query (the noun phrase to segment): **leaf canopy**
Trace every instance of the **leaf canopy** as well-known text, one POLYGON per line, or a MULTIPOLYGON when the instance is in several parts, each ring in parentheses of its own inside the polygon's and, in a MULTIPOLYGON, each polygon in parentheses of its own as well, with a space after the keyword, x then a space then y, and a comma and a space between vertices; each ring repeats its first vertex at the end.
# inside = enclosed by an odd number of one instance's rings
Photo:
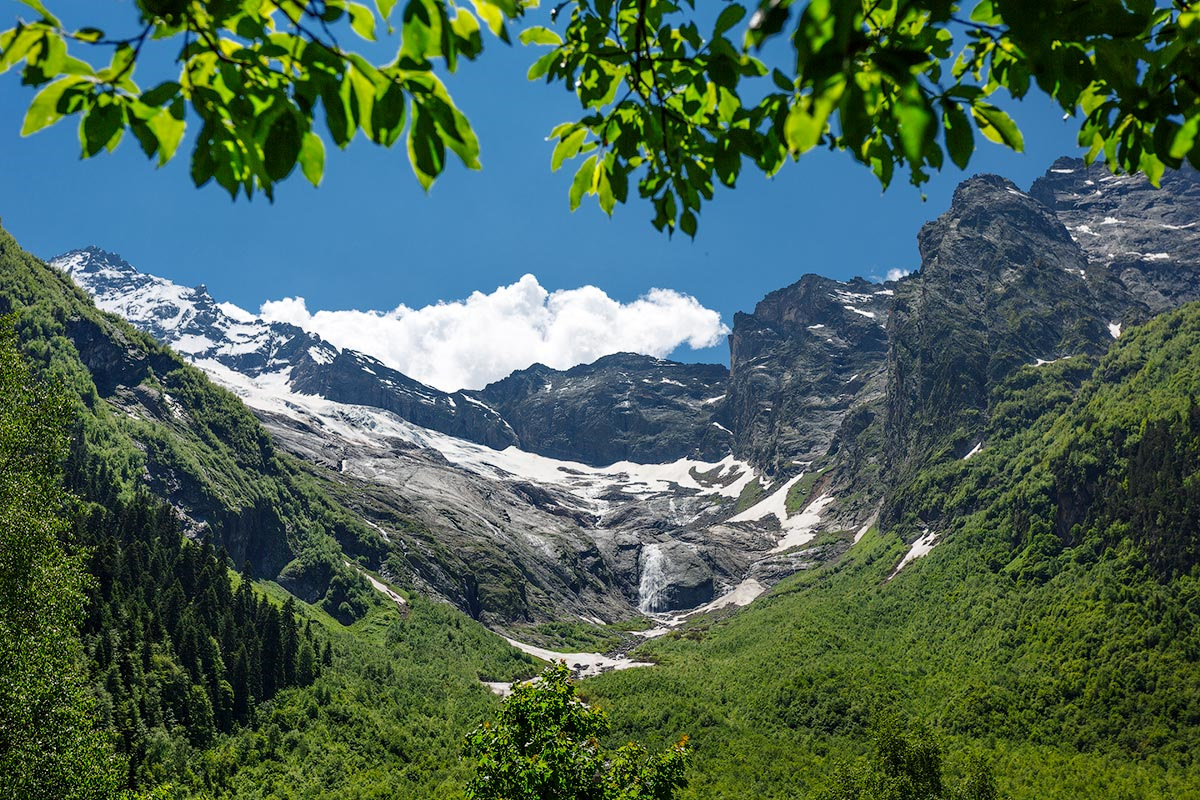
MULTIPOLYGON (((768 176, 817 146, 844 151, 874 172, 885 189, 900 172, 918 187, 946 162, 966 168, 980 138, 1020 151, 1024 136, 1002 106, 1035 90, 1050 96, 1079 126, 1078 140, 1089 162, 1102 158, 1114 171, 1144 171, 1153 181, 1187 161, 1200 166, 1200 13, 1191 2, 1156 3, 1152 0, 792 0, 726 1, 716 13, 689 0, 563 0, 518 36, 523 45, 547 49, 534 59, 527 76, 573 91, 581 116, 552 130, 551 169, 581 158, 568 194, 571 209, 593 195, 607 214, 627 200, 629 183, 651 207, 657 229, 694 235, 700 210, 719 183, 733 188, 747 165, 768 176), (786 55, 770 64, 760 57, 767 42, 786 38, 786 55)), ((0 33, 0 73, 20 66, 24 83, 38 87, 21 130, 28 135, 69 116, 78 117, 84 157, 116 148, 127 130, 159 165, 171 159, 192 126, 192 178, 198 186, 214 181, 235 197, 261 191, 268 195, 299 166, 309 182, 321 182, 326 139, 342 149, 358 135, 388 147, 403 139, 416 176, 427 189, 446 167, 448 150, 471 170, 479 168, 479 142, 438 75, 483 52, 483 31, 511 43, 508 26, 536 5, 536 0, 379 0, 372 4, 333 0, 139 0, 133 35, 115 38, 94 27, 69 28, 39 0, 23 0, 37 17, 0 33), (147 43, 174 43, 178 74, 156 75, 143 85, 134 80, 147 43), (342 41, 377 52, 390 35, 400 39, 393 58, 377 64, 342 41)))

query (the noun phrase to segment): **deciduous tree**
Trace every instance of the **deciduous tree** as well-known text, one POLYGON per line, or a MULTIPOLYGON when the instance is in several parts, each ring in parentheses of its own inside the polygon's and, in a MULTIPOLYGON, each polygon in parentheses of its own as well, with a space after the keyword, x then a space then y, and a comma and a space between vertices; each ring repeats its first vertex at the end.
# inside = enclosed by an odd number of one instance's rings
POLYGON ((536 680, 516 685, 493 723, 484 723, 468 736, 467 751, 476 761, 476 771, 468 787, 468 797, 478 800, 670 800, 676 789, 685 785, 684 772, 688 752, 685 738, 668 751, 651 756, 644 747, 631 742, 612 752, 605 749, 598 739, 608 731, 608 719, 601 710, 587 706, 576 696, 569 669, 561 662, 546 669, 536 680))

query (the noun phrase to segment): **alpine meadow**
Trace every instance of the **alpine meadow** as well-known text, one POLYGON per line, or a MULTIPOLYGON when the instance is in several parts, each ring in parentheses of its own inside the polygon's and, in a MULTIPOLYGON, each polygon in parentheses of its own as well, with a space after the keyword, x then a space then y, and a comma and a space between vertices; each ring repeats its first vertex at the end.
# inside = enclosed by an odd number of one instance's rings
POLYGON ((135 0, 119 4, 22 0, 0 37, 0 116, 8 122, 0 236, 0 800, 785 800, 1040 800, 1200 797, 1200 9, 1188 0, 793 0, 569 0, 543 9, 531 0, 135 0), (537 164, 481 162, 481 153, 551 114, 537 164), (914 226, 853 198, 858 176, 921 216, 914 226), (398 159, 417 177, 408 195, 372 157, 398 159), (544 107, 503 82, 514 57, 544 107), (531 198, 566 191, 554 214, 531 198), (959 172, 981 164, 1011 167, 1010 175, 959 172), (889 245, 901 225, 915 256, 889 245))

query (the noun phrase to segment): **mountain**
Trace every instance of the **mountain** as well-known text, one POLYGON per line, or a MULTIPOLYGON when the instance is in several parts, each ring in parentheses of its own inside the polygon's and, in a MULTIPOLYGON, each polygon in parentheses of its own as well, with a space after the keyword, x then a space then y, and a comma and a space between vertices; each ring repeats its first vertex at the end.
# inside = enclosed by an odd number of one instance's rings
POLYGON ((1140 175, 1112 175, 1101 165, 1085 166, 1080 160, 1060 158, 1031 188, 1029 194, 1053 211, 1085 254, 1090 267, 1102 267, 1154 314, 1200 298, 1200 173, 1190 168, 1166 172, 1159 190, 1140 175))
MULTIPOLYGON (((284 449, 321 468, 315 475, 327 491, 386 541, 371 557, 396 580, 445 597, 474 616, 498 624, 559 617, 611 620, 639 611, 678 612, 717 602, 742 603, 794 572, 840 557, 873 521, 893 524, 908 514, 905 488, 924 467, 977 452, 993 411, 991 388, 1028 365, 1105 352, 1122 329, 1190 296, 1186 274, 1143 269, 1097 257, 1079 228, 1117 230, 1104 219, 1120 213, 1153 268, 1169 262, 1153 254, 1175 252, 1189 265, 1193 216, 1194 175, 1186 172, 1152 196, 1141 179, 1111 180, 1078 162, 1060 161, 1027 193, 998 176, 978 176, 960 186, 948 211, 920 232, 921 269, 897 282, 837 281, 810 275, 765 297, 752 312, 735 316, 729 370, 620 353, 561 372, 537 364, 477 391, 446 393, 423 385, 361 353, 339 349, 293 326, 265 322, 196 290, 142 274, 116 256, 93 248, 66 254, 54 262, 96 295, 98 302, 173 346, 248 403, 284 449)), ((905 535, 924 537, 924 524, 905 535)))
POLYGON ((62 254, 52 262, 96 298, 103 309, 120 315, 199 366, 231 371, 265 386, 280 386, 300 394, 319 395, 341 403, 371 406, 388 410, 421 426, 498 448, 516 444, 516 436, 497 414, 457 393, 451 395, 420 383, 366 355, 338 349, 321 338, 290 324, 262 320, 229 303, 217 303, 203 285, 189 289, 154 276, 142 274, 119 256, 93 247, 62 254))
POLYGON ((619 353, 561 372, 538 364, 516 372, 472 395, 496 409, 516 433, 521 448, 542 455, 600 466, 618 462, 663 463, 683 458, 717 462, 731 452, 732 433, 719 420, 722 396, 729 374, 721 365, 685 364, 635 354, 619 353))
POLYGON ((515 446, 528 452, 600 466, 622 461, 656 463, 689 457, 718 462, 728 451, 729 432, 701 417, 711 415, 702 402, 723 388, 728 373, 720 365, 686 365, 630 354, 619 354, 564 372, 536 365, 478 391, 444 392, 418 382, 366 354, 339 348, 291 324, 264 321, 229 303, 217 303, 204 286, 189 288, 140 272, 118 255, 90 246, 55 258, 53 262, 96 298, 102 308, 123 317, 202 368, 229 370, 264 386, 277 386, 298 394, 316 395, 338 403, 383 409, 418 426, 497 449, 515 446))
POLYGON ((937 776, 947 795, 1035 798, 1195 796, 1200 785, 1200 632, 1200 302, 1165 310, 1199 289, 1188 257, 1196 173, 1175 175, 1155 194, 1141 177, 1115 179, 1075 161, 1059 161, 1029 194, 998 176, 976 176, 960 186, 948 211, 921 231, 922 268, 896 285, 887 331, 884 395, 852 408, 837 432, 821 483, 840 499, 822 513, 831 520, 846 491, 878 498, 882 509, 875 523, 855 532, 824 529, 815 541, 842 554, 780 581, 773 591, 737 613, 709 615, 688 629, 650 641, 637 655, 660 664, 652 671, 609 674, 587 684, 590 698, 613 711, 617 738, 653 731, 687 731, 698 746, 696 772, 704 782, 684 797, 825 797, 896 752, 867 756, 884 731, 905 729, 930 752, 945 755, 937 776), (1086 246, 1080 227, 1101 230, 1110 215, 1134 232, 1142 255, 1109 259, 1086 246), (999 791, 971 795, 964 781, 980 763, 989 764, 999 791), (1065 179, 1090 187, 1086 203, 1061 191, 1065 179), (874 456, 882 465, 864 478, 845 474, 874 456), (1054 205, 1039 199, 1048 184, 1061 187, 1054 205))
MULTIPOLYGON (((728 399, 787 392, 786 385, 765 389, 757 379, 734 384, 723 366, 685 364, 620 353, 561 372, 537 364, 477 391, 446 393, 417 383, 363 354, 339 349, 293 326, 265 322, 211 298, 205 288, 187 289, 138 271, 118 256, 93 248, 63 254, 52 262, 95 294, 101 307, 119 313, 183 353, 250 405, 282 448, 323 469, 316 475, 327 491, 384 538, 386 555, 371 554, 393 579, 447 598, 474 616, 495 623, 572 616, 613 621, 641 611, 681 611, 716 602, 746 602, 775 581, 832 553, 795 550, 812 536, 819 514, 789 520, 788 495, 795 503, 800 471, 791 461, 774 477, 737 457, 728 399)), ((827 320, 831 330, 818 337, 806 326, 780 334, 818 342, 799 359, 816 370, 826 347, 852 348, 866 329, 862 324, 891 290, 877 288, 857 312, 846 308, 869 284, 823 281, 824 301, 813 317, 827 320)), ((829 441, 840 418, 836 409, 827 420, 807 419, 788 430, 813 439, 812 450, 829 441)), ((845 381, 833 377, 817 391, 835 393, 831 404, 845 403, 845 381)), ((766 374, 767 364, 746 371, 766 374)))
POLYGON ((920 231, 921 268, 888 285, 805 276, 734 319, 730 371, 620 354, 562 372, 535 365, 477 392, 440 393, 297 329, 271 326, 207 296, 142 274, 110 253, 78 250, 59 262, 157 336, 180 343, 201 370, 116 317, 99 311, 69 280, 0 234, 0 311, 14 311, 25 359, 78 398, 68 475, 92 504, 87 525, 122 525, 129 536, 96 535, 91 567, 107 601, 88 621, 85 658, 95 664, 101 724, 126 736, 144 770, 139 785, 171 781, 182 796, 365 795, 404 789, 416 798, 454 794, 463 783, 462 736, 495 706, 479 683, 528 677, 537 667, 477 623, 560 650, 615 647, 655 666, 609 673, 585 684, 586 698, 611 710, 614 740, 664 744, 687 732, 697 748, 686 798, 810 797, 856 773, 881 731, 906 728, 926 753, 942 752, 946 793, 987 763, 1004 797, 1194 796, 1200 783, 1200 547, 1200 308, 1194 263, 1195 173, 1181 172, 1154 193, 1141 178, 1114 179, 1079 162, 1059 161, 1028 192, 995 175, 964 181, 946 212, 920 231), (231 629, 212 612, 236 582, 219 568, 246 560, 271 598, 312 622, 311 654, 326 653, 318 673, 259 695, 250 653, 272 651, 251 624, 231 629), (209 716, 229 707, 223 669, 235 702, 272 697, 231 727, 209 716), (156 546, 181 530, 214 546, 156 546), (501 438, 463 433, 472 418, 501 438))

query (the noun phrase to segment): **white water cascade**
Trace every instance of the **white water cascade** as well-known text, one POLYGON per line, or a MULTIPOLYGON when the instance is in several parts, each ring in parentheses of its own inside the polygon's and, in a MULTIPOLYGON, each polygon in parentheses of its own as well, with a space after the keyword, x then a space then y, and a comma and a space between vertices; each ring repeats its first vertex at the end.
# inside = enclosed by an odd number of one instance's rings
POLYGON ((666 568, 666 558, 662 551, 662 544, 652 543, 644 546, 641 552, 641 571, 639 585, 639 610, 644 613, 656 612, 665 601, 665 591, 668 587, 666 568))

